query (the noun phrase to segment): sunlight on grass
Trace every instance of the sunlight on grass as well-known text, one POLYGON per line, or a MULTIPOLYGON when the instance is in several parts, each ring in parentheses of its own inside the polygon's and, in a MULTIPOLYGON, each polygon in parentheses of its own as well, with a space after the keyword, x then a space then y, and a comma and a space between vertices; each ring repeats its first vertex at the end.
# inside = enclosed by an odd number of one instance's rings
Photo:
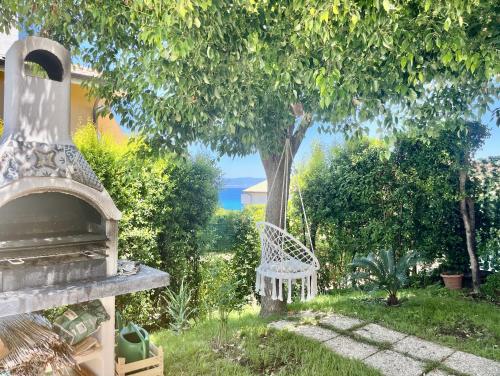
POLYGON ((256 308, 248 308, 240 315, 232 315, 230 322, 230 333, 225 345, 221 348, 215 348, 212 343, 217 331, 217 321, 213 319, 197 324, 190 330, 179 336, 168 330, 159 332, 153 335, 153 342, 163 346, 165 351, 165 373, 175 375, 206 375, 237 376, 261 374, 266 375, 272 374, 281 376, 298 375, 379 376, 378 372, 357 361, 345 359, 334 354, 317 342, 286 332, 281 332, 267 329, 268 320, 259 319, 256 308))
MULTIPOLYGON (((269 330, 266 326, 271 319, 266 320, 258 318, 258 307, 248 307, 240 314, 231 315, 228 339, 220 349, 215 346, 213 340, 217 333, 217 322, 215 318, 196 324, 192 329, 179 336, 167 330, 153 334, 153 341, 164 347, 166 374, 185 375, 204 375, 239 376, 260 374, 265 375, 353 375, 360 376, 380 374, 358 362, 339 357, 318 343, 291 333, 269 330)), ((488 303, 475 301, 461 294, 434 287, 423 290, 406 290, 401 292, 402 304, 397 307, 386 307, 382 294, 368 294, 357 291, 344 291, 329 295, 320 296, 308 303, 296 303, 290 306, 291 311, 308 310, 327 312, 332 311, 356 317, 455 348, 464 351, 500 361, 500 307, 488 303)))

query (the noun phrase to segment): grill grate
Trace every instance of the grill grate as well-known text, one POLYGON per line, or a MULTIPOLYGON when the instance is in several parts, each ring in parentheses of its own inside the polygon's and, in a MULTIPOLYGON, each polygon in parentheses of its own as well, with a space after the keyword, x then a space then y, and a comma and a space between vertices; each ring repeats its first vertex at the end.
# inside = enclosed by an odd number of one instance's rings
POLYGON ((105 235, 92 233, 69 233, 57 235, 51 234, 52 235, 41 237, 31 237, 27 239, 23 238, 15 239, 11 239, 0 241, 0 254, 5 251, 13 251, 33 249, 42 249, 50 247, 50 248, 85 245, 91 245, 100 242, 104 242, 110 240, 105 235))
POLYGON ((102 259, 107 257, 107 247, 101 243, 91 244, 87 243, 83 244, 68 243, 54 247, 42 249, 38 249, 35 254, 33 248, 28 248, 6 251, 0 252, 0 266, 10 265, 14 266, 18 265, 22 265, 29 262, 62 258, 75 258, 102 259))

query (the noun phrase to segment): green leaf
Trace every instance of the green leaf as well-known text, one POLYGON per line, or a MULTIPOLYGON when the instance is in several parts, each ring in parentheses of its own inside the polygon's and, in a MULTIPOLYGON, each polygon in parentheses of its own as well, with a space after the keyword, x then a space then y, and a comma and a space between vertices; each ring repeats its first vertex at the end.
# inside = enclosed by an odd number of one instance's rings
POLYGON ((360 19, 358 14, 354 13, 351 16, 351 32, 356 26, 356 25, 360 19))
POLYGON ((448 50, 442 57, 441 59, 444 64, 446 65, 450 63, 453 58, 453 56, 450 50, 448 50))
POLYGON ((388 12, 392 9, 392 5, 390 1, 388 0, 383 0, 382 4, 385 11, 388 12))
POLYGON ((405 68, 407 64, 407 60, 406 56, 402 56, 404 57, 401 57, 401 68, 403 69, 405 68))
POLYGON ((429 11, 432 1, 433 0, 426 0, 424 6, 424 11, 427 12, 429 11))
POLYGON ((323 22, 328 22, 329 18, 329 12, 330 11, 326 10, 322 12, 320 16, 320 21, 323 22))
POLYGON ((449 31, 451 25, 451 21, 450 17, 447 17, 444 23, 444 27, 443 25, 445 31, 449 31))

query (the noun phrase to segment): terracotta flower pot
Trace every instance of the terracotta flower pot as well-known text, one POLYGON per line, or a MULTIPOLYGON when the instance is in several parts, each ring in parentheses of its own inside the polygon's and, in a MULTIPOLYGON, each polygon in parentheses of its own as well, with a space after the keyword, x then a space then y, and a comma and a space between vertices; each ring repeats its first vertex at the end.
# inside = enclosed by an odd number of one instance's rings
POLYGON ((462 288, 463 274, 440 274, 443 279, 446 288, 447 288, 451 290, 458 290, 462 288))

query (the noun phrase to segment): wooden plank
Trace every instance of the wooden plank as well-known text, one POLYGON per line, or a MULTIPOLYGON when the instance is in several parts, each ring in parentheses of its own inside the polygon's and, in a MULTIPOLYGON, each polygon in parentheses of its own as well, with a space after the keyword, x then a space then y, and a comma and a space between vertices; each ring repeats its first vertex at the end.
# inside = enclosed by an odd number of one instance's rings
POLYGON ((163 376, 163 349, 152 344, 150 344, 150 353, 154 355, 150 357, 150 358, 131 363, 125 363, 125 358, 118 358, 116 363, 115 372, 115 376, 125 376, 129 375, 138 376, 163 376))
POLYGON ((159 368, 159 374, 162 375, 164 374, 164 359, 163 348, 161 347, 160 346, 157 352, 157 355, 160 361, 159 368))
POLYGON ((117 376, 125 376, 125 372, 124 372, 123 368, 125 364, 125 359, 123 358, 118 358, 117 365, 116 363, 115 371, 117 376))
POLYGON ((156 369, 151 369, 143 371, 133 375, 134 376, 163 376, 158 367, 154 368, 156 369))
POLYGON ((158 366, 159 362, 159 361, 158 357, 154 356, 149 358, 131 363, 127 363, 124 367, 125 372, 129 372, 141 370, 141 369, 154 366, 158 366))
POLYGON ((75 361, 79 364, 87 362, 97 358, 101 356, 102 352, 102 348, 99 347, 91 352, 88 353, 84 355, 78 355, 74 356, 75 361))

